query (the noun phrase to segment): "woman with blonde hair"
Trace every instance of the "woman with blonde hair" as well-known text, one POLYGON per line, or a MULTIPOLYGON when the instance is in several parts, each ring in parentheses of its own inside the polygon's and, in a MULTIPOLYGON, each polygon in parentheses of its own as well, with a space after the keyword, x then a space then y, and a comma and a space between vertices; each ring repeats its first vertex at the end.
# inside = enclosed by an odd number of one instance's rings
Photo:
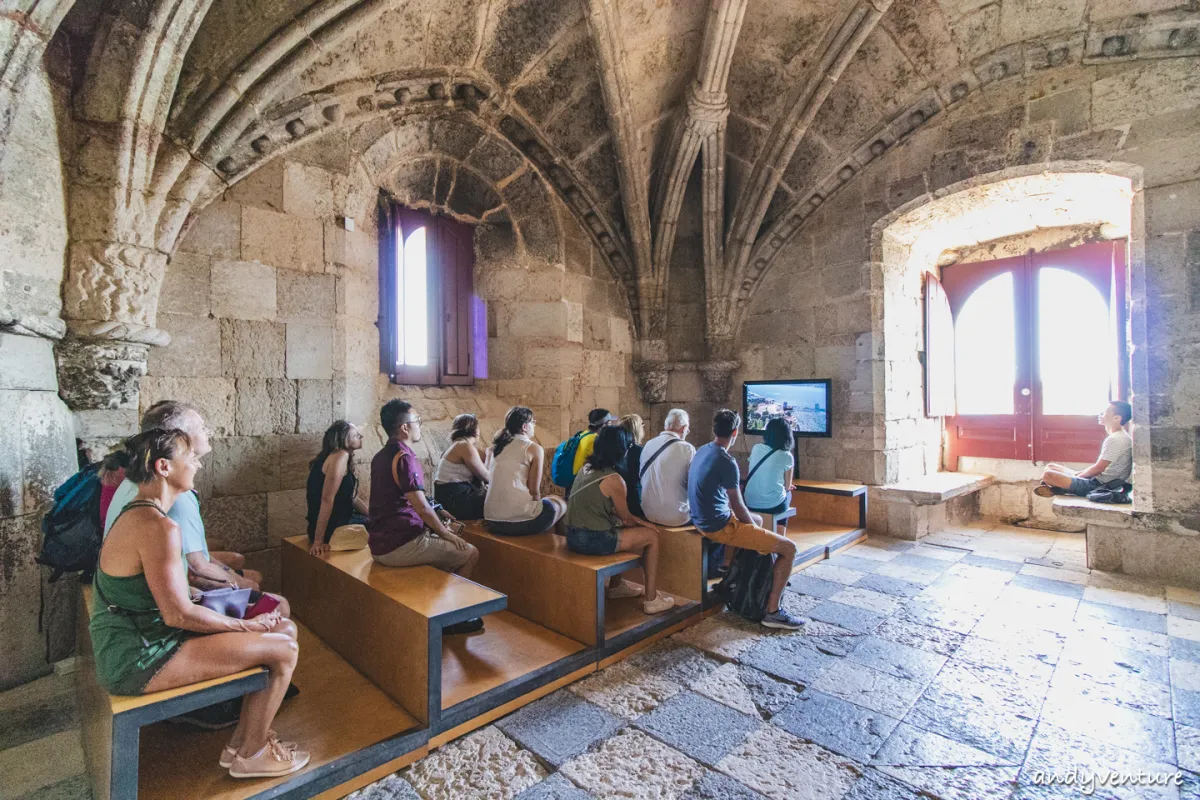
POLYGON ((124 443, 129 456, 125 476, 138 487, 136 496, 122 508, 102 544, 93 583, 94 595, 89 623, 98 680, 105 690, 115 695, 139 695, 167 690, 263 666, 269 673, 266 687, 245 697, 238 724, 218 763, 236 778, 271 777, 296 772, 308 763, 310 754, 278 739, 271 726, 295 668, 299 652, 296 626, 273 611, 248 619, 234 618, 192 601, 183 564, 180 527, 166 515, 178 497, 192 490, 199 463, 186 432, 159 428, 138 434, 124 443))
POLYGON ((620 418, 617 425, 629 434, 630 445, 622 462, 618 465, 617 470, 624 480, 627 488, 627 502, 629 510, 636 517, 645 517, 641 503, 641 480, 640 467, 643 448, 644 428, 643 419, 637 414, 629 414, 620 418))

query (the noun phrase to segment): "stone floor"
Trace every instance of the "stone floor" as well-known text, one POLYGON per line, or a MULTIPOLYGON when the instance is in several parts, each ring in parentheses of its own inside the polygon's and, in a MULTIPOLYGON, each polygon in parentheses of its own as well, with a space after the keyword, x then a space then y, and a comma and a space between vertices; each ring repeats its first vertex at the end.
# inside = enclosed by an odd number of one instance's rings
MULTIPOLYGON (((979 524, 928 537, 918 544, 877 538, 793 576, 784 603, 811 621, 801 633, 769 632, 725 612, 446 746, 403 771, 356 793, 355 798, 573 800, 615 798, 899 800, 903 798, 1024 798, 1115 797, 1200 798, 1200 592, 1086 570, 1082 534, 1064 534, 979 524), (1140 781, 1142 785, 1080 785, 1111 770, 1140 781), (1074 776, 1076 785, 1043 785, 1038 775, 1074 776)), ((25 797, 78 797, 82 786, 69 776, 25 797)), ((18 749, 39 743, 4 726, 0 746, 18 749)), ((57 737, 74 724, 73 712, 57 712, 57 737)), ((0 777, 6 773, 10 751, 0 752, 0 777)))

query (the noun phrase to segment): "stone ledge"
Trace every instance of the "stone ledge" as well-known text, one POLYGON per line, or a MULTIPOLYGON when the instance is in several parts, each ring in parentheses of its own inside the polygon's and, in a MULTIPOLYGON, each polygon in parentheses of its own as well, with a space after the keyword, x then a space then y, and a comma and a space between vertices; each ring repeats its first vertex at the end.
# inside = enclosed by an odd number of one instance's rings
POLYGON ((884 501, 921 506, 937 505, 954 498, 975 492, 995 482, 994 476, 949 472, 940 472, 894 484, 877 487, 877 496, 884 501))
POLYGON ((1104 504, 1090 501, 1083 497, 1069 496, 1058 496, 1052 500, 1052 510, 1056 516, 1080 520, 1118 527, 1134 527, 1134 513, 1132 505, 1104 504))

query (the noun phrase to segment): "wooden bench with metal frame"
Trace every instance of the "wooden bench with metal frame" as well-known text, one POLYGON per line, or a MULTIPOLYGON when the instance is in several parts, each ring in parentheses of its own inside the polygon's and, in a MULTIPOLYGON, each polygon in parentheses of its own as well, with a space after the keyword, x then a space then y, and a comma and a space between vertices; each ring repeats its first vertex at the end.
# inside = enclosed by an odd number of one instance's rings
POLYGON ((794 571, 850 547, 866 538, 867 518, 867 487, 862 484, 843 482, 796 480, 793 485, 791 506, 796 515, 787 520, 787 535, 797 546, 794 571))

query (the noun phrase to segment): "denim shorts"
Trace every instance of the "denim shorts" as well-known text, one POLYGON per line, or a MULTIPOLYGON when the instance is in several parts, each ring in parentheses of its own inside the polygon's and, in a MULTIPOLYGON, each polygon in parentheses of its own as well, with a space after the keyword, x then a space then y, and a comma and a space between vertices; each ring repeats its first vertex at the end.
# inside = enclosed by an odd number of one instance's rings
POLYGON ((1066 493, 1083 497, 1100 487, 1100 482, 1095 478, 1086 478, 1072 477, 1070 486, 1066 493))
POLYGON ((618 547, 619 535, 616 530, 593 530, 568 526, 566 539, 569 549, 575 552, 588 555, 609 555, 615 553, 618 547))

